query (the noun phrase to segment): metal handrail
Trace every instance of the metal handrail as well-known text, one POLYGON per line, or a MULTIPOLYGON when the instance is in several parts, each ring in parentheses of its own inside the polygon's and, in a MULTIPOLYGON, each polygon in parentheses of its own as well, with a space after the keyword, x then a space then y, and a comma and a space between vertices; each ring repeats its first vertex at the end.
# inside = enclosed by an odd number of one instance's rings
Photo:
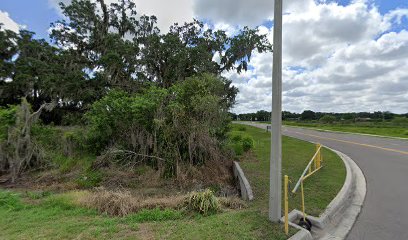
MULTIPOLYGON (((322 147, 321 145, 320 145, 316 152, 304 170, 302 174, 296 184, 292 192, 293 193, 295 193, 299 187, 302 181, 303 181, 306 174, 306 173, 311 166, 312 163, 315 159, 320 151, 322 147)), ((316 169, 316 170, 311 173, 313 173, 319 169, 321 168, 316 169)), ((309 177, 311 175, 310 173, 309 177)))

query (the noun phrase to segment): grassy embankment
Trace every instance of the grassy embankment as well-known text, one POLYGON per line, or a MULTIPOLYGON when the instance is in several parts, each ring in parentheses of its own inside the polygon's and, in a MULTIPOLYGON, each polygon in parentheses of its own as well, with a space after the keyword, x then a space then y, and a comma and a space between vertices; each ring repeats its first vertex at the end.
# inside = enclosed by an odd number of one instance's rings
MULTIPOLYGON (((255 127, 245 126, 245 132, 239 131, 242 125, 234 124, 232 134, 238 134, 249 135, 255 139, 255 147, 253 153, 242 158, 241 165, 250 182, 254 192, 255 198, 253 205, 266 215, 268 209, 269 175, 270 137, 270 133, 255 127)), ((340 158, 333 152, 324 148, 322 153, 324 159, 323 168, 312 177, 305 182, 305 203, 307 213, 316 216, 321 214, 343 185, 346 173, 344 165, 340 158)), ((315 152, 315 145, 310 143, 289 137, 283 136, 282 141, 283 152, 282 155, 282 175, 288 175, 293 187, 300 175, 315 152)), ((301 203, 300 194, 289 195, 289 209, 301 209, 301 203)))
POLYGON ((285 120, 284 125, 293 126, 305 127, 314 128, 333 131, 346 132, 355 133, 370 134, 384 136, 393 137, 408 138, 408 127, 400 126, 396 126, 389 124, 376 123, 346 124, 332 124, 310 123, 302 123, 286 121, 285 120))
MULTIPOLYGON (((240 210, 229 210, 209 216, 204 216, 183 210, 165 209, 144 210, 124 217, 113 217, 98 213, 96 210, 80 207, 76 202, 81 192, 53 193, 43 192, 21 192, 0 191, 0 226, 1 238, 8 239, 171 239, 287 239, 282 230, 282 226, 270 223, 267 218, 267 207, 269 160, 269 150, 270 142, 268 133, 252 127, 245 127, 245 131, 239 131, 239 125, 234 125, 231 134, 250 136, 256 141, 252 152, 241 157, 242 165, 254 189, 255 201, 251 202, 247 208, 240 210)), ((324 150, 325 167, 305 184, 307 213, 315 215, 320 214, 341 187, 345 176, 345 170, 340 159, 332 152, 324 150)), ((314 152, 314 148, 312 144, 290 138, 283 137, 283 173, 289 175, 294 182, 314 152)), ((299 208, 300 204, 299 194, 290 197, 290 208, 299 208)))

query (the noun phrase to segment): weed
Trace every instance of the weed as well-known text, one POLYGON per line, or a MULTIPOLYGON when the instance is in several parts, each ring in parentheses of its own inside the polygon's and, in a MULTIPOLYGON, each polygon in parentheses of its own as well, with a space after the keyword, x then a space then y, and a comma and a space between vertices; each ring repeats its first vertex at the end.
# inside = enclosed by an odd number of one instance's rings
POLYGON ((24 204, 21 201, 20 197, 17 193, 13 193, 8 191, 0 191, 0 207, 4 208, 9 211, 16 211, 20 210, 24 208, 24 204))
POLYGON ((83 175, 76 179, 76 182, 80 187, 85 188, 90 188, 98 186, 99 184, 102 180, 102 173, 98 171, 87 170, 83 175))
POLYGON ((129 220, 133 222, 141 222, 156 221, 175 220, 179 219, 183 217, 183 213, 180 211, 175 210, 171 209, 166 209, 162 210, 159 208, 156 208, 152 209, 143 209, 137 213, 136 214, 132 214, 127 217, 126 216, 126 220, 129 220))
POLYGON ((200 214, 207 215, 214 213, 216 213, 220 208, 219 202, 218 201, 214 194, 211 190, 208 189, 202 192, 192 192, 188 198, 187 199, 187 205, 190 209, 200 213, 200 214))
POLYGON ((26 192, 27 197, 34 200, 41 199, 45 197, 47 197, 51 195, 52 193, 48 191, 41 191, 37 192, 26 192))

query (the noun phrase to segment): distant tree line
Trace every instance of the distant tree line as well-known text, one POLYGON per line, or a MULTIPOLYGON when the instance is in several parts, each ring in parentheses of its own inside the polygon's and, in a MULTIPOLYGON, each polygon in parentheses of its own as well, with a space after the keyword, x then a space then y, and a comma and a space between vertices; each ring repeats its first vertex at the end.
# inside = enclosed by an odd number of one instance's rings
MULTIPOLYGON (((306 110, 301 113, 298 113, 286 111, 282 111, 282 120, 293 121, 317 121, 321 120, 323 122, 350 121, 387 121, 392 120, 396 118, 408 118, 408 113, 404 114, 396 114, 388 111, 362 112, 337 113, 329 112, 315 112, 310 110, 306 110)), ((261 110, 254 113, 247 113, 239 114, 231 113, 232 120, 253 121, 270 121, 271 117, 271 112, 261 110)))

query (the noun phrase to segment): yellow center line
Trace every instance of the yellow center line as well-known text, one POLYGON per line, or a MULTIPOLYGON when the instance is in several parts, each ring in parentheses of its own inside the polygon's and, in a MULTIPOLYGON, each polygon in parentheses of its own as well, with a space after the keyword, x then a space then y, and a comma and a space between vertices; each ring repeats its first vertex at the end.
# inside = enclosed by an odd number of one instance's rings
POLYGON ((394 149, 377 146, 373 145, 360 143, 351 141, 336 139, 337 138, 323 137, 317 135, 309 134, 293 131, 293 132, 297 134, 309 136, 317 138, 331 140, 335 141, 340 142, 357 145, 362 146, 379 149, 387 151, 395 152, 403 154, 408 155, 408 152, 394 149))

